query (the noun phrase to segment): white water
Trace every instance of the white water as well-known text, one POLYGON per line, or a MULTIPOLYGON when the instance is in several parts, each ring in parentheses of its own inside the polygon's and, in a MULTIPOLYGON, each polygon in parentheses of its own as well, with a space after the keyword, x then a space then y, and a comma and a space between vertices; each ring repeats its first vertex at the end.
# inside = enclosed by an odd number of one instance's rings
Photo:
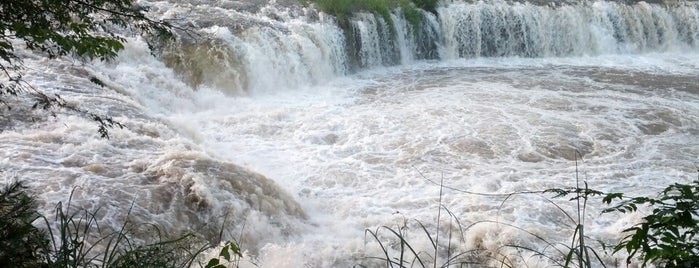
POLYGON ((684 8, 673 8, 667 9, 657 5, 652 5, 642 2, 631 6, 609 2, 599 2, 595 1, 577 6, 563 6, 555 8, 547 8, 529 4, 495 5, 481 2, 474 4, 454 4, 440 9, 445 38, 445 58, 454 58, 468 56, 510 56, 514 55, 532 57, 592 55, 611 53, 620 54, 673 49, 686 46, 681 41, 695 47, 697 39, 696 25, 697 19, 697 11, 694 3, 690 3, 684 8))
MULTIPOLYGON (((405 219, 417 219, 429 225, 436 223, 439 187, 427 180, 438 181, 443 177, 446 186, 477 193, 507 193, 575 186, 575 165, 572 154, 576 148, 584 154, 579 174, 595 189, 623 192, 630 195, 651 194, 674 182, 687 182, 696 177, 696 156, 699 151, 699 101, 695 74, 699 65, 696 56, 660 54, 628 57, 620 56, 547 60, 543 59, 472 60, 383 70, 300 91, 224 101, 238 108, 231 112, 215 109, 194 114, 189 120, 216 154, 270 176, 296 196, 317 228, 290 242, 268 245, 264 253, 273 261, 277 258, 297 259, 298 250, 304 253, 303 261, 313 266, 334 266, 324 262, 356 256, 366 248, 363 230, 383 225, 400 226, 405 219), (641 80, 644 85, 626 85, 625 82, 641 80), (676 61, 691 65, 676 70, 676 61)), ((538 194, 512 197, 500 207, 503 197, 485 197, 446 189, 442 203, 467 225, 478 220, 498 220, 520 226, 554 241, 568 238, 573 229, 566 218, 538 194)), ((468 233, 468 248, 481 246, 493 250, 500 245, 515 241, 524 245, 535 244, 537 240, 521 232, 504 227, 485 224, 468 233)), ((598 215, 599 203, 589 209, 588 234, 603 238, 617 237, 622 227, 636 220, 632 215, 614 219, 598 215)), ((413 226, 413 238, 429 249, 419 228, 413 226)), ((559 199, 558 204, 573 213, 575 204, 559 199)))
MULTIPOLYGON (((0 132, 0 165, 7 181, 13 177, 29 181, 50 210, 56 201, 66 200, 73 186, 79 186, 75 199, 85 206, 102 207, 104 221, 118 225, 132 201, 136 220, 161 224, 174 230, 194 229, 211 236, 226 215, 233 219, 227 231, 229 238, 243 237, 243 244, 263 267, 321 267, 352 266, 366 256, 382 256, 375 242, 363 232, 383 225, 396 227, 416 218, 434 231, 440 197, 438 181, 451 188, 444 191, 441 203, 459 218, 464 227, 479 220, 496 220, 524 228, 551 241, 567 241, 574 228, 564 215, 539 195, 517 195, 504 202, 502 196, 483 196, 463 192, 498 194, 575 186, 575 148, 583 154, 578 174, 596 189, 639 195, 654 193, 671 183, 695 180, 699 148, 699 59, 696 24, 691 22, 659 40, 628 34, 616 42, 600 17, 582 15, 622 8, 634 16, 648 9, 650 14, 685 13, 684 18, 698 18, 696 7, 665 12, 660 7, 641 4, 630 8, 600 1, 584 7, 547 8, 524 4, 454 4, 440 9, 440 25, 431 17, 428 29, 441 28, 440 57, 449 61, 414 62, 408 65, 386 68, 393 54, 386 48, 397 47, 399 62, 417 61, 417 46, 408 29, 399 45, 382 43, 380 33, 364 27, 361 65, 376 67, 347 77, 349 59, 341 46, 345 41, 338 28, 323 17, 317 22, 269 8, 266 12, 289 16, 276 19, 224 10, 220 23, 240 17, 255 24, 238 32, 227 27, 208 26, 201 30, 217 39, 179 55, 186 64, 165 64, 150 55, 142 41, 132 40, 116 62, 73 65, 69 62, 50 63, 39 58, 26 59, 35 85, 59 92, 64 98, 125 122, 127 129, 114 129, 110 140, 97 139, 94 124, 78 116, 64 116, 35 123, 15 121, 0 132), (576 33, 553 27, 525 41, 487 41, 504 47, 493 48, 458 26, 460 22, 496 30, 499 25, 532 18, 550 20, 538 25, 558 25, 565 20, 576 33), (494 24, 473 24, 473 18, 486 14, 510 18, 494 24), (488 55, 482 48, 510 57, 463 59, 459 56, 488 55), (97 89, 87 81, 92 75, 107 83, 108 89, 97 89), (249 173, 237 165, 250 169, 270 179, 249 173)), ((542 248, 540 240, 508 226, 484 223, 471 228, 457 247, 509 251, 499 247, 509 243, 542 248)), ((598 216, 600 205, 593 202, 588 212, 588 236, 616 239, 620 230, 638 220, 638 215, 598 216)), ((410 221, 412 245, 429 251, 429 243, 419 228, 410 221)), ((382 25, 381 19, 359 17, 355 25, 382 25)), ((575 205, 560 198, 558 204, 572 214, 575 205)), ((545 260, 525 259, 532 266, 546 266, 545 260)), ((159 7, 176 13, 177 8, 162 2, 159 7)), ((449 221, 442 210, 443 223, 449 221)))

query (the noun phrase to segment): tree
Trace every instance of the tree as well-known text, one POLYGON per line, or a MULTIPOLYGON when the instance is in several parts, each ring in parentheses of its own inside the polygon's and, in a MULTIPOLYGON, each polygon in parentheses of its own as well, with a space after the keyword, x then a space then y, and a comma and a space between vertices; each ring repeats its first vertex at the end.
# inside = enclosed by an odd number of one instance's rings
POLYGON ((117 122, 68 105, 58 95, 50 96, 32 87, 23 80, 22 60, 17 53, 17 46, 24 46, 49 58, 71 56, 76 58, 108 60, 116 56, 118 52, 124 48, 124 34, 141 34, 151 37, 151 41, 170 37, 172 26, 167 22, 153 20, 147 16, 147 7, 135 5, 134 0, 2 0, 0 4, 0 116, 2 110, 13 108, 7 97, 30 93, 36 101, 32 108, 40 107, 46 109, 54 105, 85 114, 95 120, 100 126, 99 131, 102 136, 108 138, 107 127, 122 126, 117 122))

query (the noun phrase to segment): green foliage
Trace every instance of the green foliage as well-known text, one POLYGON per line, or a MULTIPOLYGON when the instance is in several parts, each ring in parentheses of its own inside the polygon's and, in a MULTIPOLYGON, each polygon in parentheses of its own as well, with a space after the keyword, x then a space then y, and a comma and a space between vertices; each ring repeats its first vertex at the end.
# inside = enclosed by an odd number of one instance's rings
POLYGON ((391 8, 396 7, 398 2, 395 0, 306 0, 307 5, 309 1, 311 1, 316 4, 319 9, 326 13, 331 14, 337 17, 341 24, 347 24, 347 22, 352 15, 352 13, 364 11, 365 12, 369 12, 382 17, 386 22, 392 25, 392 21, 390 17, 391 8))
POLYGON ((573 240, 570 247, 568 247, 569 251, 566 255, 564 267, 568 267, 572 262, 574 256, 578 261, 580 267, 590 267, 589 252, 592 248, 586 245, 586 238, 584 234, 585 227, 584 222, 587 209, 587 202, 593 197, 604 195, 604 193, 598 190, 590 189, 588 184, 584 181, 584 188, 577 187, 573 188, 556 188, 544 190, 544 193, 551 193, 556 194, 552 197, 554 198, 572 195, 572 197, 568 200, 577 202, 576 218, 563 209, 553 201, 547 200, 552 204, 570 220, 576 227, 573 234, 573 240))
MULTIPOLYGON (((63 208, 63 203, 59 202, 56 207, 56 217, 54 220, 58 226, 57 234, 54 234, 51 228, 48 228, 53 247, 51 256, 46 258, 46 260, 50 267, 83 267, 90 264, 93 260, 88 255, 92 253, 92 247, 89 247, 89 243, 88 239, 91 238, 93 230, 97 230, 97 226, 95 214, 82 210, 78 210, 73 213, 70 212, 70 200, 65 210, 63 208)), ((47 226, 51 226, 47 218, 43 217, 47 226)))
MULTIPOLYGON (((699 261, 699 206, 699 179, 690 184, 682 184, 676 183, 664 189, 657 198, 643 197, 629 198, 603 212, 620 212, 625 213, 637 211, 640 205, 652 207, 652 212, 643 218, 643 222, 622 231, 629 234, 614 248, 614 253, 624 249, 629 255, 627 262, 631 261, 634 256, 639 255, 642 259, 643 266, 652 263, 662 264, 666 267, 699 267, 699 261)), ((614 193, 606 196, 603 202, 610 203, 615 199, 624 199, 623 193, 614 193)))
POLYGON ((577 206, 576 213, 576 218, 573 217, 558 205, 554 202, 550 201, 554 205, 571 220, 572 223, 576 226, 573 233, 573 237, 570 246, 566 246, 569 252, 565 255, 563 267, 569 267, 577 261, 577 267, 592 267, 591 252, 595 256, 597 261, 603 266, 605 266, 599 255, 587 242, 589 238, 585 234, 585 217, 587 209, 587 202, 593 197, 602 195, 603 193, 594 189, 590 189, 588 183, 583 181, 585 187, 581 189, 578 168, 578 157, 583 158, 579 151, 575 151, 575 179, 576 187, 565 189, 550 189, 543 192, 546 193, 555 193, 555 197, 567 196, 572 194, 574 196, 568 201, 575 201, 577 206))
POLYGON ((234 263, 237 268, 238 266, 238 261, 242 258, 242 254, 241 250, 238 245, 232 242, 227 242, 221 250, 219 254, 218 258, 214 258, 210 259, 205 268, 226 268, 227 266, 223 264, 220 258, 224 259, 228 263, 234 263))
MULTIPOLYGON (((405 220, 402 225, 395 228, 384 226, 380 227, 375 230, 365 229, 365 241, 368 234, 377 242, 383 254, 381 257, 369 257, 370 260, 378 260, 381 264, 375 263, 368 267, 375 267, 385 264, 386 268, 401 267, 470 267, 470 265, 481 264, 472 256, 479 250, 475 250, 458 251, 452 246, 459 242, 463 243, 463 238, 466 230, 476 224, 464 228, 456 215, 442 205, 442 198, 444 190, 443 179, 440 182, 439 203, 435 230, 431 231, 421 222, 417 220, 411 225, 409 220, 405 220), (413 247, 409 239, 410 227, 421 230, 433 247, 428 251, 413 247), (448 226, 447 230, 440 230, 442 223, 442 211, 448 212, 449 218, 448 226), (440 233, 448 237, 447 241, 440 240, 440 233), (382 235, 381 230, 389 232, 388 236, 382 235)), ((367 267, 363 265, 357 265, 360 267, 367 267)))
POLYGON ((16 96, 23 93, 30 93, 36 101, 32 108, 40 107, 46 109, 55 106, 78 112, 94 119, 99 123, 99 132, 102 137, 108 138, 107 128, 117 125, 109 118, 98 116, 74 107, 68 107, 59 96, 49 96, 32 87, 23 80, 22 59, 16 54, 17 44, 21 43, 29 49, 42 53, 49 58, 55 58, 63 56, 72 56, 82 58, 107 60, 115 57, 119 51, 123 49, 125 39, 123 33, 138 33, 148 36, 152 47, 154 42, 158 42, 171 37, 172 26, 167 22, 152 20, 146 16, 147 8, 136 5, 134 0, 62 0, 58 1, 36 0, 0 0, 0 104, 8 109, 13 108, 7 96, 16 96))
MULTIPOLYGON (((589 189, 585 183, 585 188, 559 189, 550 189, 545 192, 555 193, 557 197, 573 194, 572 200, 578 201, 582 199, 586 201, 591 197, 602 197, 602 203, 611 204, 616 200, 622 200, 617 204, 601 212, 610 213, 617 212, 626 213, 637 212, 639 207, 646 206, 651 208, 652 212, 644 217, 642 222, 624 230, 627 235, 613 247, 613 254, 623 250, 628 253, 627 264, 639 256, 644 267, 650 264, 659 265, 663 267, 699 267, 699 261, 699 200, 699 179, 690 184, 672 184, 659 193, 658 198, 648 197, 627 197, 622 193, 604 193, 600 191, 589 189)), ((584 244, 583 225, 578 225, 576 236, 580 239, 579 246, 584 244)), ((581 267, 591 267, 588 260, 580 258, 581 267)), ((564 267, 568 267, 572 256, 568 255, 564 267)), ((575 255, 584 252, 581 248, 576 250, 575 255)))
MULTIPOLYGON (((569 200, 577 203, 576 214, 570 213, 561 207, 555 200, 545 199, 566 216, 575 227, 570 244, 548 241, 543 237, 518 226, 498 221, 479 221, 463 228, 455 215, 445 209, 456 222, 461 236, 475 225, 485 223, 494 223, 516 229, 544 243, 544 249, 539 249, 516 244, 503 245, 502 248, 513 248, 519 251, 527 251, 552 262, 555 267, 608 267, 599 251, 610 257, 623 249, 628 253, 627 264, 639 257, 643 268, 649 265, 671 268, 688 268, 699 267, 699 189, 699 178, 689 184, 676 183, 667 187, 655 197, 627 197, 622 193, 607 193, 589 188, 588 182, 579 183, 576 160, 576 187, 550 189, 543 191, 529 191, 497 195, 476 193, 444 186, 440 183, 425 179, 444 188, 466 193, 484 196, 504 196, 503 204, 513 195, 547 193, 554 194, 554 198, 570 196, 569 200), (612 252, 607 251, 610 247, 603 241, 591 238, 585 234, 585 218, 588 200, 600 198, 603 203, 611 204, 617 200, 622 200, 617 204, 600 212, 605 213, 619 212, 624 213, 638 212, 639 207, 647 206, 652 209, 651 213, 643 217, 643 222, 621 231, 628 234, 612 247, 612 252), (600 243, 598 248, 591 245, 590 241, 600 243)), ((371 266, 400 267, 423 267, 430 266, 429 261, 434 259, 434 268, 438 264, 436 256, 447 256, 448 261, 439 267, 479 263, 478 249, 472 249, 456 254, 449 251, 445 253, 438 249, 450 249, 452 234, 450 229, 448 246, 440 246, 439 231, 432 233, 418 220, 419 225, 434 247, 433 256, 410 245, 408 237, 408 223, 398 228, 383 227, 366 231, 379 245, 383 256, 369 258, 382 262, 371 266), (379 231, 389 231, 389 236, 381 235, 379 231)), ((514 267, 518 266, 507 255, 495 256, 486 256, 496 259, 500 267, 514 267)), ((440 205, 436 226, 440 226, 439 215, 442 210, 440 205)), ((619 266, 615 259, 613 266, 619 266)), ((440 190, 440 204, 442 192, 440 190)))
POLYGON ((423 19, 423 16, 419 9, 435 12, 438 2, 437 0, 305 0, 306 5, 312 2, 316 4, 318 8, 324 12, 331 14, 337 17, 341 24, 346 24, 348 19, 352 16, 352 13, 362 11, 369 12, 381 17, 393 28, 393 22, 390 16, 392 9, 401 8, 408 22, 412 25, 414 29, 419 29, 423 19))
POLYGON ((415 5, 417 7, 424 10, 434 13, 436 13, 436 9, 438 6, 439 0, 411 0, 415 5))
MULTIPOLYGON (((416 263, 420 265, 419 267, 426 267, 425 263, 421 258, 419 252, 414 249, 406 239, 405 228, 397 228, 395 229, 385 226, 374 231, 370 230, 366 230, 366 233, 370 234, 377 242, 381 248, 385 258, 377 258, 386 262, 386 267, 394 267, 395 264, 398 267, 406 267, 416 263), (395 236, 398 241, 398 256, 392 256, 392 255, 379 237, 379 233, 381 229, 385 229, 395 236)), ((431 242, 434 243, 428 231, 426 233, 430 238, 431 242)))
MULTIPOLYGON (((133 238, 140 236, 138 231, 141 226, 132 224, 128 220, 128 213, 120 230, 110 230, 99 226, 96 217, 97 211, 89 211, 82 209, 71 210, 71 199, 67 203, 59 202, 56 207, 54 221, 56 228, 55 232, 49 227, 52 248, 44 260, 48 267, 66 268, 91 267, 114 268, 143 267, 183 268, 191 266, 197 256, 210 246, 198 237, 191 234, 186 234, 173 239, 169 239, 163 235, 159 227, 154 225, 148 226, 147 233, 157 234, 155 238, 147 239, 154 242, 147 243, 139 242, 133 238)), ((51 226, 52 222, 43 216, 46 226, 51 226)))
POLYGON ((193 246, 203 243, 197 237, 191 234, 187 234, 178 238, 167 240, 160 238, 157 239, 158 242, 144 245, 127 247, 120 255, 115 255, 114 259, 102 263, 108 263, 108 267, 113 268, 148 267, 190 267, 199 253, 209 246, 197 247, 193 246))
POLYGON ((169 24, 152 20, 146 17, 146 8, 135 5, 133 0, 71 0, 53 1, 31 0, 9 0, 0 2, 0 33, 8 33, 0 36, 0 55, 5 62, 10 64, 19 59, 13 53, 14 48, 10 40, 15 39, 22 40, 28 48, 44 52, 50 57, 62 56, 72 53, 80 57, 107 59, 114 57, 123 47, 124 38, 114 31, 114 27, 123 28, 129 28, 137 32, 164 36, 169 34, 169 24))
POLYGON ((383 0, 309 0, 316 4, 319 9, 327 13, 335 15, 339 17, 349 17, 354 12, 365 11, 380 14, 384 12, 390 12, 389 1, 383 0))
MULTIPOLYGON (((37 212, 34 199, 26 193, 26 188, 20 183, 14 183, 7 186, 0 194, 0 267, 21 267, 76 268, 80 267, 113 268, 149 267, 168 268, 190 268, 204 252, 214 246, 194 234, 187 234, 170 239, 166 237, 157 225, 146 225, 147 232, 141 231, 145 225, 135 225, 126 220, 119 230, 111 230, 99 226, 96 217, 97 210, 93 212, 82 209, 71 209, 71 199, 65 204, 60 201, 56 207, 54 220, 50 220, 37 212), (38 219, 42 219, 46 225, 48 233, 31 224, 38 219), (144 233, 156 235, 145 239, 152 242, 139 242, 136 237, 144 238, 144 233)), ((243 256, 240 249, 234 242, 226 242, 219 256, 230 262, 243 256)), ((218 259, 207 262, 218 264, 218 259)), ((213 266, 219 268, 223 266, 213 266)))
POLYGON ((413 7, 408 6, 402 9, 404 17, 405 17, 406 21, 410 24, 413 29, 414 33, 419 33, 425 18, 420 9, 413 7))
POLYGON ((601 191, 590 189, 588 183, 584 181, 584 188, 580 188, 580 183, 577 174, 577 161, 576 164, 576 187, 563 189, 559 188, 549 189, 545 190, 544 193, 555 193, 554 198, 572 195, 569 201, 575 201, 577 205, 575 218, 553 201, 548 200, 552 204, 560 211, 573 223, 575 227, 570 245, 565 245, 568 251, 564 256, 562 264, 558 263, 563 267, 593 267, 592 256, 601 266, 605 267, 604 263, 596 249, 591 247, 588 242, 591 237, 585 236, 585 217, 587 209, 587 203, 591 198, 603 195, 601 191))
POLYGON ((39 218, 39 214, 36 211, 36 205, 33 198, 25 192, 26 188, 19 182, 14 182, 4 188, 0 194, 0 267, 39 267, 43 262, 45 255, 49 248, 49 242, 44 232, 32 225, 32 222, 39 218))

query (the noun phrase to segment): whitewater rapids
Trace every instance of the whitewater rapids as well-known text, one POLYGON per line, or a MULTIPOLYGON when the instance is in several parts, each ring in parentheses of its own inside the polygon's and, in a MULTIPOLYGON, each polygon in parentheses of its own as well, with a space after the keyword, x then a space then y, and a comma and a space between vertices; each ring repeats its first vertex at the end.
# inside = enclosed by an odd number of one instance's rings
MULTIPOLYGON (((517 257, 516 266, 546 267, 550 262, 502 245, 544 247, 530 232, 551 241, 568 243, 575 225, 545 198, 551 195, 527 194, 505 197, 510 193, 574 186, 576 174, 594 189, 636 196, 653 194, 674 182, 687 183, 697 178, 699 141, 699 8, 694 1, 671 6, 642 3, 628 5, 604 1, 558 6, 497 2, 444 2, 434 14, 424 11, 422 28, 415 30, 397 10, 392 16, 396 38, 391 37, 388 22, 364 12, 351 20, 351 40, 330 16, 307 9, 268 6, 254 11, 231 10, 223 6, 153 1, 154 12, 168 18, 192 17, 191 22, 204 39, 179 41, 153 57, 142 39, 133 37, 115 62, 76 63, 68 60, 50 61, 27 52, 24 56, 30 83, 99 114, 110 115, 127 127, 110 130, 111 139, 98 139, 95 124, 85 117, 60 112, 57 118, 47 117, 40 111, 15 109, 0 116, 0 168, 5 182, 15 179, 27 181, 44 203, 42 210, 49 213, 57 201, 65 201, 73 190, 76 204, 101 211, 98 219, 117 228, 131 206, 134 221, 156 223, 172 231, 196 231, 213 238, 224 221, 227 239, 237 239, 261 267, 330 267, 351 266, 382 255, 377 243, 364 232, 381 226, 408 227, 413 245, 429 252, 430 242, 413 220, 418 220, 435 233, 440 202, 465 227, 482 220, 503 222, 477 224, 450 245, 457 250, 477 249, 517 257), (89 81, 93 78, 105 84, 102 88, 89 81)), ((598 215, 602 205, 592 201, 586 211, 586 235, 614 241, 625 227, 638 221, 640 215, 598 215)), ((448 228, 456 223, 442 209, 440 234, 447 242, 448 228)), ((570 214, 575 212, 575 204, 562 198, 555 203, 570 214)), ((611 264, 623 257, 604 257, 611 264)))

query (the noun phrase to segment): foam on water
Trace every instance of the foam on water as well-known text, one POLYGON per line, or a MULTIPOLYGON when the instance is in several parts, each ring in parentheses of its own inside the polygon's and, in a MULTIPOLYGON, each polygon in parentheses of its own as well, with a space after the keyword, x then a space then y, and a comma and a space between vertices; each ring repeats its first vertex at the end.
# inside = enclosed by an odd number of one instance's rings
MULTIPOLYGON (((650 14, 654 21, 671 23, 666 14, 696 18, 696 7, 666 11, 657 5, 639 4, 632 7, 606 2, 559 8, 523 4, 461 3, 439 9, 439 17, 425 13, 424 30, 415 32, 398 11, 392 15, 403 37, 386 43, 386 22, 369 14, 356 15, 351 22, 360 41, 358 65, 376 68, 345 76, 354 60, 344 48, 345 37, 331 18, 270 9, 252 15, 219 7, 155 2, 166 16, 178 17, 188 12, 210 14, 193 21, 207 37, 199 43, 186 40, 166 49, 161 59, 151 56, 144 41, 133 38, 115 62, 81 65, 66 61, 51 62, 35 58, 25 59, 32 83, 96 113, 114 116, 127 127, 113 130, 111 140, 97 139, 93 124, 81 116, 38 117, 34 123, 14 111, 13 120, 0 120, 0 165, 5 173, 30 182, 47 204, 42 208, 48 212, 56 201, 65 200, 74 186, 79 186, 74 199, 83 206, 104 207, 102 220, 117 227, 132 201, 137 221, 155 222, 173 230, 195 229, 207 235, 213 235, 226 214, 233 218, 228 238, 243 237, 243 247, 249 249, 262 267, 299 266, 324 267, 351 266, 366 256, 382 256, 379 246, 363 232, 381 226, 414 226, 413 218, 435 230, 439 199, 465 226, 478 221, 500 221, 475 225, 455 247, 496 251, 504 244, 542 246, 536 238, 505 224, 512 224, 552 241, 568 240, 573 230, 567 217, 539 195, 514 195, 506 199, 501 194, 574 186, 576 150, 580 151, 579 174, 592 188, 635 195, 648 195, 675 181, 688 182, 695 178, 699 141, 699 61, 694 28, 675 30, 670 42, 639 35, 616 36, 611 33, 639 21, 630 19, 605 30, 582 15, 608 14, 650 14), (545 28, 537 36, 497 35, 510 41, 483 41, 500 29, 514 29, 539 18, 577 23, 583 33, 545 28), (432 47, 445 62, 422 61, 432 47), (489 56, 491 52, 506 57, 462 59, 466 56, 489 56), (88 80, 97 78, 107 86, 97 89, 88 80), (381 68, 396 61, 411 65, 381 68), (439 180, 449 188, 440 196, 439 180), (542 33, 569 34, 573 37, 547 36, 542 33), (426 40, 440 40, 441 44, 425 44, 426 40), (454 26, 465 23, 480 29, 454 26)), ((597 216, 601 204, 590 202, 587 235, 614 239, 624 227, 638 220, 638 215, 597 216)), ((430 252, 431 243, 418 230, 411 238, 411 245, 430 252)), ((533 267, 548 265, 545 260, 533 258, 522 261, 533 267)), ((562 200, 556 204, 572 214, 574 206, 562 200)), ((443 220, 442 230, 455 223, 443 220)))
MULTIPOLYGON (((275 242, 262 247, 261 262, 270 266, 303 253, 303 263, 314 266, 350 264, 367 251, 377 250, 364 240, 364 229, 383 225, 398 226, 406 219, 417 219, 433 227, 437 211, 439 187, 433 183, 443 178, 446 186, 471 192, 495 194, 574 186, 575 166, 574 149, 581 152, 580 175, 596 189, 624 192, 631 195, 650 194, 675 181, 687 182, 696 177, 694 170, 698 148, 699 105, 696 55, 648 54, 644 55, 530 59, 480 59, 418 64, 366 72, 319 86, 239 98, 225 97, 210 91, 199 91, 190 96, 194 107, 172 115, 160 115, 193 131, 200 145, 220 158, 244 165, 277 181, 300 202, 314 227, 290 242, 275 242)), ((498 220, 516 225, 552 240, 566 239, 572 229, 564 216, 538 195, 514 196, 502 205, 503 198, 446 190, 442 201, 465 225, 480 220, 498 220)), ((464 246, 494 250, 502 244, 517 241, 526 245, 537 243, 532 237, 514 229, 496 225, 482 224, 468 233, 464 246)), ((601 205, 591 202, 589 235, 616 236, 625 223, 634 222, 635 214, 614 219, 596 215, 601 205)), ((561 200, 560 206, 572 212, 573 206, 561 200)), ((430 245, 415 234, 418 244, 430 245)))
MULTIPOLYGON (((366 75, 376 84, 356 92, 356 105, 317 109, 304 107, 304 114, 291 113, 290 123, 273 141, 255 137, 241 143, 271 146, 266 150, 247 149, 254 155, 236 157, 262 170, 277 170, 278 166, 305 167, 309 171, 283 172, 273 177, 295 182, 300 198, 319 204, 315 213, 335 215, 335 219, 325 222, 335 234, 348 232, 346 227, 332 228, 336 221, 356 223, 355 236, 360 236, 364 227, 400 223, 403 217, 434 222, 439 188, 421 176, 436 181, 443 177, 447 186, 474 192, 489 193, 506 193, 574 185, 574 149, 582 152, 581 176, 597 189, 635 194, 649 194, 674 181, 693 180, 697 149, 697 81, 694 75, 676 75, 662 70, 638 71, 659 68, 643 61, 656 61, 649 57, 620 68, 590 67, 609 59, 589 59, 581 66, 565 64, 543 64, 528 60, 513 67, 503 67, 496 59, 490 64, 479 61, 471 68, 469 61, 457 67, 429 66, 425 69, 397 70, 392 74, 366 75), (279 163, 268 163, 268 150, 274 155, 286 155, 279 163), (290 137, 289 143, 279 141, 284 137, 290 137), (262 164, 254 159, 267 159, 262 164)), ((499 208, 501 199, 446 191, 443 203, 464 222, 496 218, 545 232, 560 229, 565 219, 539 196, 521 196, 512 198, 499 208)), ((593 233, 606 232, 616 234, 620 229, 607 230, 609 219, 594 216, 593 233)), ((532 239, 513 231, 510 238, 490 234, 484 243, 498 244, 488 239, 532 239)), ((259 119, 266 115, 253 115, 259 119)))
POLYGON ((3 184, 13 180, 24 180, 45 204, 40 209, 49 219, 57 202, 66 202, 72 194, 73 205, 99 212, 96 216, 102 227, 118 228, 128 215, 130 220, 139 223, 156 223, 169 233, 196 231, 208 238, 215 239, 226 217, 246 220, 260 227, 241 234, 242 226, 230 226, 228 237, 240 237, 254 248, 261 247, 265 240, 271 241, 294 233, 306 216, 299 204, 273 181, 238 165, 211 157, 197 142, 196 131, 188 131, 188 125, 162 116, 167 107, 176 104, 184 113, 189 108, 199 110, 207 98, 192 97, 193 91, 171 76, 168 82, 167 75, 171 72, 140 47, 130 47, 122 57, 130 62, 128 68, 98 64, 91 66, 78 65, 68 61, 25 58, 27 81, 47 94, 60 94, 68 103, 100 115, 109 116, 122 123, 125 127, 110 129, 110 140, 99 138, 94 124, 88 116, 66 114, 64 110, 57 109, 58 118, 51 117, 44 111, 30 109, 33 100, 21 97, 14 99, 13 109, 2 115, 10 117, 0 136, 0 166, 3 172, 3 184), (101 89, 89 81, 98 76, 107 87, 101 89), (131 60, 129 54, 147 53, 139 60, 131 60), (139 101, 146 105, 156 103, 153 110, 146 109, 139 101), (102 72, 101 67, 111 71, 102 72))

